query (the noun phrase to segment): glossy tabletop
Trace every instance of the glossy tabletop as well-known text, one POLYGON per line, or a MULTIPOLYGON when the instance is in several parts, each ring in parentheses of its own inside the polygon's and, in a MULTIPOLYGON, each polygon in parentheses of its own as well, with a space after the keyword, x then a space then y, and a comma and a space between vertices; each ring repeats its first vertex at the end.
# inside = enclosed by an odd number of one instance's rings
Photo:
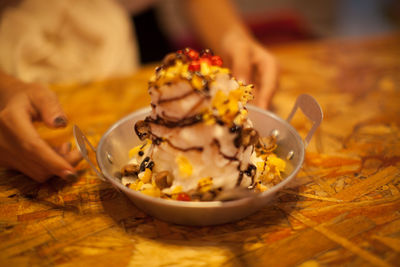
MULTIPOLYGON (((308 146, 304 165, 291 187, 279 193, 275 201, 258 212, 240 221, 223 225, 204 227, 179 226, 160 221, 140 211, 125 197, 108 184, 99 180, 86 162, 79 163, 80 176, 76 181, 66 182, 56 177, 40 185, 15 171, 0 170, 0 266, 248 266, 399 266, 400 260, 400 34, 381 37, 304 43, 274 47, 273 51, 279 60, 281 69, 280 87, 273 100, 273 112, 285 119, 299 94, 308 93, 316 98, 324 111, 324 120, 308 146)), ((66 141, 73 142, 72 125, 77 124, 95 145, 103 134, 115 121, 141 107, 148 106, 147 81, 154 68, 153 64, 145 67, 132 76, 108 79, 85 84, 53 85, 69 118, 70 124, 66 129, 49 131, 42 124, 37 124, 40 134, 54 146, 66 141)), ((311 126, 303 115, 297 113, 291 124, 304 136, 311 126)))

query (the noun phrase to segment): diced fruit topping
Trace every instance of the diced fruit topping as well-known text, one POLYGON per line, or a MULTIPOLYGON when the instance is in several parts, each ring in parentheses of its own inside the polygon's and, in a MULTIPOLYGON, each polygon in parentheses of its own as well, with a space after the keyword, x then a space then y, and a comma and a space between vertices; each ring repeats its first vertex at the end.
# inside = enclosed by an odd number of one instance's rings
POLYGON ((203 85, 203 79, 196 75, 194 75, 192 79, 192 84, 194 88, 198 90, 202 89, 203 85))
POLYGON ((220 56, 212 56, 211 59, 211 64, 217 66, 222 66, 223 62, 220 56))
POLYGON ((198 191, 202 193, 203 193, 207 192, 211 190, 213 184, 213 180, 212 177, 204 177, 206 178, 201 178, 198 182, 198 191))
MULTIPOLYGON (((223 62, 220 56, 214 56, 213 51, 212 53, 211 49, 206 49, 202 50, 200 54, 195 50, 190 48, 186 48, 183 50, 178 50, 175 55, 183 55, 185 56, 190 60, 188 70, 193 72, 198 71, 200 70, 200 66, 204 63, 211 66, 216 66, 221 67, 223 63, 223 62)), ((170 60, 164 60, 164 62, 170 62, 171 56, 168 56, 165 58, 170 60)))
MULTIPOLYGON (((204 49, 200 53, 193 49, 189 48, 185 48, 174 53, 171 53, 165 56, 163 60, 163 64, 159 67, 156 70, 149 80, 149 86, 157 88, 165 84, 173 83, 182 80, 191 81, 193 76, 197 75, 207 82, 213 81, 218 74, 229 74, 230 72, 228 68, 222 68, 223 62, 220 56, 215 56, 210 49, 204 49)), ((208 87, 201 87, 202 89, 206 89, 208 87)))
POLYGON ((180 175, 184 177, 188 177, 192 175, 193 169, 193 168, 190 162, 186 157, 182 155, 178 155, 176 158, 176 162, 178 166, 180 175))
POLYGON ((200 62, 198 61, 193 61, 189 63, 188 70, 193 72, 201 70, 200 69, 200 62))
POLYGON ((197 51, 190 48, 185 48, 184 53, 187 56, 192 60, 197 60, 199 57, 199 53, 197 51))
POLYGON ((151 180, 152 175, 152 171, 148 168, 146 168, 145 171, 139 174, 139 178, 141 179, 143 183, 149 183, 151 180))
POLYGON ((191 201, 191 197, 186 193, 182 193, 184 192, 180 193, 179 193, 177 197, 177 200, 180 201, 191 201))

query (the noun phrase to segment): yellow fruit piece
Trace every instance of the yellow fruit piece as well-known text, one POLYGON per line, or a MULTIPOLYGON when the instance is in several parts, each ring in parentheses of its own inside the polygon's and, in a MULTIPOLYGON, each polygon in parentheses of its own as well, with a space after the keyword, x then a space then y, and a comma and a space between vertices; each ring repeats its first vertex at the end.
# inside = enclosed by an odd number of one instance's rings
POLYGON ((263 192, 267 190, 269 188, 261 183, 257 183, 256 188, 258 190, 261 192, 263 192))
POLYGON ((215 95, 212 101, 212 105, 219 111, 223 106, 224 104, 228 99, 227 95, 222 91, 220 90, 218 90, 215 95))
POLYGON ((253 99, 252 91, 254 86, 250 84, 251 85, 240 86, 242 93, 240 101, 244 104, 253 99))
POLYGON ((175 66, 180 72, 183 66, 183 62, 180 60, 176 60, 175 62, 175 66))
POLYGON ((155 74, 154 74, 150 77, 149 81, 153 83, 154 82, 155 82, 157 78, 155 74))
POLYGON ((188 177, 192 175, 193 169, 193 168, 189 160, 185 157, 181 155, 178 155, 176 158, 176 163, 178 164, 179 172, 182 177, 188 177))
POLYGON ((219 72, 222 73, 229 74, 230 72, 231 71, 227 68, 225 68, 217 67, 219 68, 219 72))
POLYGON ((201 187, 197 190, 199 190, 199 192, 204 193, 209 191, 213 188, 212 187, 211 185, 209 185, 201 187))
POLYGON ((266 163, 264 162, 258 162, 256 163, 257 171, 262 172, 264 170, 266 163))
POLYGON ((239 109, 237 102, 238 102, 235 98, 230 96, 229 99, 229 103, 228 101, 227 108, 225 114, 228 120, 229 119, 233 119, 233 115, 234 117, 237 113, 239 109))
POLYGON ((140 149, 142 146, 143 145, 139 145, 129 150, 129 158, 131 158, 137 155, 140 150, 140 149))
POLYGON ((153 142, 149 139, 146 139, 146 143, 141 145, 139 145, 129 150, 128 154, 129 156, 129 158, 133 158, 134 156, 138 155, 139 151, 141 151, 145 152, 149 147, 152 143, 153 142))
POLYGON ((171 80, 176 77, 179 71, 177 67, 175 66, 171 67, 170 67, 166 70, 165 77, 166 79, 171 80))
POLYGON ((248 110, 242 109, 241 109, 238 115, 235 117, 234 122, 237 125, 241 125, 246 121, 248 112, 246 111, 248 110))
POLYGON ((204 76, 206 76, 210 74, 211 72, 210 65, 209 67, 208 63, 204 62, 201 62, 200 67, 200 73, 204 76))
POLYGON ((235 123, 237 122, 239 125, 245 118, 245 113, 241 114, 240 112, 238 116, 239 107, 238 103, 242 96, 242 91, 239 87, 238 89, 231 91, 228 96, 221 90, 217 91, 213 99, 212 104, 214 108, 218 111, 218 115, 222 117, 223 121, 230 123, 235 119, 235 123), (237 117, 241 115, 243 117, 237 117))
POLYGON ((204 192, 203 193, 208 191, 211 190, 213 182, 212 177, 205 177, 200 179, 199 178, 198 184, 198 188, 200 192, 204 192))
POLYGON ((138 176, 143 183, 147 183, 151 182, 152 172, 149 168, 146 168, 144 172, 140 173, 139 176, 138 176))
POLYGON ((188 64, 184 64, 181 69, 181 77, 186 79, 190 79, 188 78, 192 75, 191 74, 188 70, 188 64))
POLYGON ((195 89, 200 90, 203 88, 203 79, 200 77, 196 75, 195 74, 192 78, 191 83, 192 81, 192 85, 195 89))
POLYGON ((130 183, 128 186, 130 189, 135 190, 136 190, 136 184, 137 186, 136 180, 134 183, 130 183))
POLYGON ((152 140, 150 139, 146 139, 146 143, 141 150, 143 151, 147 151, 145 150, 149 149, 150 145, 152 144, 152 140))
POLYGON ((215 95, 212 102, 213 107, 215 107, 218 112, 219 116, 223 117, 224 118, 227 114, 229 111, 229 101, 228 97, 223 91, 219 90, 215 95))
POLYGON ((217 73, 221 72, 221 68, 219 66, 211 65, 213 66, 209 66, 211 74, 212 73, 217 73))
POLYGON ((206 112, 208 113, 204 113, 203 116, 203 120, 206 125, 211 125, 215 124, 215 120, 213 116, 210 113, 206 112))
POLYGON ((162 70, 157 74, 161 77, 165 76, 166 72, 165 70, 162 70))
POLYGON ((175 186, 172 191, 172 194, 176 194, 181 193, 183 189, 182 190, 182 186, 175 186))
POLYGON ((283 160, 277 157, 276 155, 272 154, 267 159, 269 165, 274 166, 276 170, 280 172, 284 172, 286 167, 286 162, 283 160))
POLYGON ((208 186, 206 185, 211 185, 213 184, 213 180, 212 177, 206 177, 199 179, 198 184, 199 187, 208 186))
POLYGON ((157 187, 153 187, 151 188, 147 188, 141 191, 142 194, 143 192, 143 194, 155 197, 159 197, 161 196, 161 192, 157 187))
POLYGON ((137 180, 134 182, 128 185, 130 186, 127 186, 131 189, 136 190, 134 191, 139 191, 143 185, 143 182, 138 179, 139 180, 137 180))
POLYGON ((239 88, 234 90, 229 93, 229 97, 231 101, 233 101, 238 102, 241 98, 243 94, 243 89, 242 91, 240 87, 239 88))

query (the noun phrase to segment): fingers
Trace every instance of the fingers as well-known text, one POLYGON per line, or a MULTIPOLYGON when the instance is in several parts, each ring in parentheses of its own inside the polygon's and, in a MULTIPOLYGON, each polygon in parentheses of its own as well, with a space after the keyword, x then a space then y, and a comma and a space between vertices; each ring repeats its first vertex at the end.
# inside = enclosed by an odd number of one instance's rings
POLYGON ((231 58, 232 70, 234 75, 238 80, 244 82, 244 83, 248 83, 250 82, 251 70, 250 58, 250 54, 248 49, 238 47, 233 51, 232 52, 231 58))
POLYGON ((12 109, 7 117, 8 121, 6 128, 12 137, 10 141, 12 142, 11 147, 12 145, 11 151, 16 151, 19 158, 13 161, 18 161, 17 165, 19 170, 23 172, 37 181, 42 182, 44 181, 52 175, 56 175, 65 178, 71 177, 75 175, 74 169, 70 163, 60 155, 55 152, 45 141, 41 139, 31 122, 30 114, 27 112, 21 112, 30 104, 27 104, 28 100, 26 99, 19 102, 10 109, 12 109))
POLYGON ((64 143, 60 146, 55 148, 56 152, 60 154, 60 155, 64 155, 68 154, 71 150, 72 146, 70 142, 66 142, 64 143))
POLYGON ((277 87, 278 75, 278 69, 276 60, 273 57, 268 55, 269 56, 259 59, 257 72, 259 76, 259 79, 257 84, 258 90, 258 95, 256 99, 256 105, 257 105, 263 108, 268 108, 271 102, 273 96, 276 91, 277 87))
POLYGON ((72 166, 76 166, 82 159, 83 158, 80 152, 76 149, 75 149, 64 155, 64 157, 72 166))
POLYGON ((224 43, 225 53, 233 73, 237 80, 242 81, 247 84, 252 82, 255 86, 253 103, 262 108, 268 108, 274 93, 277 88, 277 78, 278 72, 277 63, 274 57, 266 49, 256 42, 247 38, 228 38, 226 42, 224 43))
POLYGON ((60 150, 61 154, 56 152, 43 140, 42 140, 32 124, 33 119, 42 119, 47 126, 52 127, 64 127, 67 123, 66 117, 59 103, 55 94, 46 87, 35 84, 27 84, 12 78, 12 83, 7 83, 2 96, 3 100, 0 110, 0 165, 6 167, 16 169, 37 181, 42 182, 55 175, 59 176, 66 179, 76 177, 75 171, 72 165, 76 164, 80 158, 76 150, 71 151, 70 146, 64 145, 60 150))
POLYGON ((82 159, 82 155, 81 154, 77 149, 71 150, 72 146, 70 142, 65 142, 67 143, 63 143, 60 147, 56 148, 57 153, 58 153, 65 159, 73 166, 77 165, 82 159))
POLYGON ((65 114, 61 106, 55 93, 46 87, 41 85, 37 85, 35 84, 33 89, 29 90, 29 97, 34 107, 38 112, 41 118, 45 124, 49 127, 55 128, 64 127, 67 125, 67 119, 65 114))
POLYGON ((277 78, 278 72, 277 63, 274 56, 273 56, 263 47, 256 43, 250 43, 248 48, 251 53, 247 64, 251 66, 251 70, 253 71, 252 76, 251 82, 255 84, 254 99, 253 103, 262 108, 268 108, 271 101, 274 93, 277 88, 277 78))

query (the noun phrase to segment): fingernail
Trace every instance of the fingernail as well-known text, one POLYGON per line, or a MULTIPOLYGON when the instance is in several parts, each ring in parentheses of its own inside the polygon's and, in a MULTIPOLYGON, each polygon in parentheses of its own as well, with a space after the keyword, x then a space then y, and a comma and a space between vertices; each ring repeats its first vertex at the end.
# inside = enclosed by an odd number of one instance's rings
POLYGON ((61 116, 57 117, 56 117, 53 122, 55 123, 53 124, 57 127, 65 127, 67 125, 67 121, 65 117, 61 116))
POLYGON ((78 178, 78 175, 75 173, 69 170, 64 170, 66 171, 63 171, 61 178, 65 179, 66 180, 72 180, 78 178))

